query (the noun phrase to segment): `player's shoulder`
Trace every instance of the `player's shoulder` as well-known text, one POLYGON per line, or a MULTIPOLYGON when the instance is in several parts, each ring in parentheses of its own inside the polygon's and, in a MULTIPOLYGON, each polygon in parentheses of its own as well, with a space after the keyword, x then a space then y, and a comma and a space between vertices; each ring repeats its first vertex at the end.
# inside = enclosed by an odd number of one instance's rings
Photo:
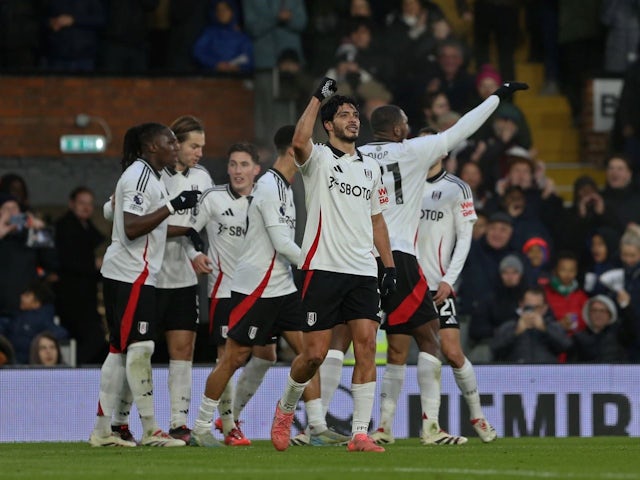
POLYGON ((212 178, 210 173, 207 168, 201 165, 197 164, 193 166, 189 169, 189 170, 190 175, 193 175, 199 177, 203 177, 212 181, 212 178))
POLYGON ((446 172, 443 176, 441 180, 442 183, 455 192, 460 194, 463 198, 468 199, 472 198, 472 192, 470 186, 464 181, 452 173, 446 172))
POLYGON ((134 188, 138 191, 145 192, 148 186, 158 182, 160 177, 159 173, 147 163, 138 159, 130 165, 122 174, 120 178, 120 181, 134 188))
POLYGON ((224 184, 220 185, 215 185, 203 191, 200 200, 201 202, 207 199, 207 201, 220 198, 221 197, 234 197, 234 196, 229 184, 224 184))

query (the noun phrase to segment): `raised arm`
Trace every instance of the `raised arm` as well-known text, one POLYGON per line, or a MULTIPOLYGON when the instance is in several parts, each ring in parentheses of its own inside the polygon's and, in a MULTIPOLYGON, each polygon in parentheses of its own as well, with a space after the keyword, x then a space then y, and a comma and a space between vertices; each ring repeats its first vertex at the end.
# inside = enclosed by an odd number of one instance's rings
POLYGON ((313 145, 311 140, 316 119, 320 110, 322 100, 331 96, 335 93, 337 89, 335 80, 325 77, 321 82, 298 121, 294 133, 292 140, 292 145, 294 149, 296 163, 300 166, 304 165, 311 155, 313 145))

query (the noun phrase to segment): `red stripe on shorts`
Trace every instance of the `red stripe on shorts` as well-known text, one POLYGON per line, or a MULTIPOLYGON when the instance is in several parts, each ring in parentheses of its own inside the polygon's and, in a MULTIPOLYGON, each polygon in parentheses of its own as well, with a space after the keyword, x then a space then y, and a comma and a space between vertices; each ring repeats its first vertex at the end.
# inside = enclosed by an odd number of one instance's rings
POLYGON ((387 318, 387 323, 392 326, 406 323, 415 313, 422 303, 428 291, 428 285, 425 277, 420 267, 418 267, 420 277, 417 283, 414 287, 412 291, 393 312, 388 313, 387 318))
POLYGON ((269 281, 273 268, 277 254, 275 251, 270 264, 270 265, 263 279, 253 292, 247 296, 230 312, 228 326, 229 330, 242 319, 241 318, 248 312, 265 290, 269 281))
POLYGON ((124 314, 121 320, 120 331, 120 348, 122 352, 126 351, 129 336, 133 323, 138 302, 140 295, 141 289, 145 282, 149 274, 148 265, 148 261, 146 257, 148 245, 148 238, 147 236, 143 257, 145 264, 143 271, 134 282, 130 294, 124 314))
POLYGON ((303 300, 305 296, 314 272, 313 270, 308 270, 305 275, 301 297, 303 300))

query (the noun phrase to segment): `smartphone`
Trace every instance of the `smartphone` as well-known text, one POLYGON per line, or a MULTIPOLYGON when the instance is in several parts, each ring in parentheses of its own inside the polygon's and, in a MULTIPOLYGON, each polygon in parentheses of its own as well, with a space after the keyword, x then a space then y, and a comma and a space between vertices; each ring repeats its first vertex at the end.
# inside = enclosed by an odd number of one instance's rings
POLYGON ((16 225, 19 231, 25 228, 27 224, 27 215, 24 213, 20 213, 22 214, 12 215, 10 218, 9 224, 12 225, 16 225))

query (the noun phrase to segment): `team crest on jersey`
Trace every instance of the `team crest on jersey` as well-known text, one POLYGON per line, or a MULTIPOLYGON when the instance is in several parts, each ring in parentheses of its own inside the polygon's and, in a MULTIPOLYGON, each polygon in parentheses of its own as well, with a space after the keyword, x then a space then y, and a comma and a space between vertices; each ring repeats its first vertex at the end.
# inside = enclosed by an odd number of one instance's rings
POLYGON ((252 326, 249 328, 248 335, 249 339, 253 340, 256 336, 258 331, 258 327, 254 326, 252 326))
POLYGON ((138 332, 142 335, 144 335, 149 332, 148 331, 149 323, 147 322, 138 322, 138 332))
POLYGON ((440 191, 433 191, 431 197, 434 200, 439 200, 441 198, 442 194, 442 192, 440 191))
POLYGON ((228 325, 227 327, 226 325, 221 327, 221 334, 222 338, 226 339, 228 334, 228 325))
POLYGON ((364 169, 365 176, 368 180, 372 180, 372 171, 369 169, 364 169))
POLYGON ((142 205, 143 201, 143 198, 141 194, 139 193, 137 193, 133 198, 134 203, 137 205, 142 205))
POLYGON ((317 321, 317 312, 307 312, 307 323, 309 326, 313 326, 317 321))

